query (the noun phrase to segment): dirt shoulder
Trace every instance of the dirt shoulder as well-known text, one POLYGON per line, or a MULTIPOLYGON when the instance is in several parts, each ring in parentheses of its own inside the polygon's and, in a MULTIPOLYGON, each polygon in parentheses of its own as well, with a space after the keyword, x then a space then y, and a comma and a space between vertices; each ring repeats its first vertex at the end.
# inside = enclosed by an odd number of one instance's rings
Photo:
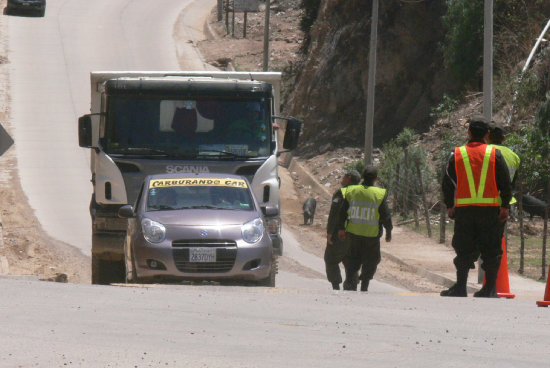
MULTIPOLYGON (((0 157, 0 275, 35 275, 39 278, 57 280, 62 282, 66 280, 76 283, 89 283, 90 278, 89 265, 89 258, 75 248, 51 238, 44 232, 35 216, 21 187, 17 169, 16 144, 0 157)), ((1 16, 0 21, 0 53, 0 123, 9 132, 13 132, 13 127, 10 115, 10 96, 8 46, 7 34, 9 30, 6 16, 1 16)), ((0 8, 5 8, 5 0, 1 0, 0 8)))

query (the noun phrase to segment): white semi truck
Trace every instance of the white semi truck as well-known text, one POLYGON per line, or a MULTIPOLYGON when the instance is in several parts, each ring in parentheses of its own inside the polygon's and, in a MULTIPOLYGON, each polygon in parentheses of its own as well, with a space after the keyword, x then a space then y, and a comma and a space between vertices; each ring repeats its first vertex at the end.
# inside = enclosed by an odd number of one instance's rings
MULTIPOLYGON (((237 174, 247 177, 259 201, 280 208, 278 166, 278 140, 275 119, 287 120, 283 148, 288 151, 296 148, 302 122, 292 117, 279 117, 280 91, 280 72, 189 72, 185 71, 167 72, 91 72, 91 113, 79 118, 79 146, 91 149, 91 179, 93 190, 90 206, 92 225, 92 283, 99 284, 123 281, 125 273, 123 245, 127 221, 118 217, 118 209, 124 204, 133 204, 145 176, 158 173, 211 172, 237 174)), ((282 254, 283 242, 280 235, 280 215, 266 219, 275 253, 282 254)))

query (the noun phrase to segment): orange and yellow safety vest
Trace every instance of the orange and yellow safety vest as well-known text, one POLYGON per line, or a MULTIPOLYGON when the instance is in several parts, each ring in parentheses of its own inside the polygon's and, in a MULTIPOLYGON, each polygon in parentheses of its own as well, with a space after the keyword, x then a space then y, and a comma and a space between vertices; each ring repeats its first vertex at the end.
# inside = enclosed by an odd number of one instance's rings
POLYGON ((455 147, 455 165, 457 182, 455 206, 459 207, 464 206, 499 206, 497 199, 499 195, 498 188, 496 182, 495 168, 496 156, 496 147, 479 142, 473 142, 461 147, 455 147))

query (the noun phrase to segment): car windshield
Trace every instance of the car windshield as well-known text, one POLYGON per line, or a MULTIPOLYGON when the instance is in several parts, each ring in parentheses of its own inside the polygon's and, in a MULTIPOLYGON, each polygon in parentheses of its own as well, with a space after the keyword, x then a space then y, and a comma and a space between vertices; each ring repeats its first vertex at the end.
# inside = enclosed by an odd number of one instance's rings
POLYGON ((218 180, 216 184, 201 185, 197 178, 193 180, 189 179, 186 183, 184 180, 168 182, 176 184, 164 184, 158 185, 159 181, 155 182, 157 185, 152 184, 149 186, 146 207, 146 211, 197 209, 235 210, 246 211, 254 210, 254 203, 250 192, 244 180, 234 180, 228 179, 218 180), (235 181, 244 186, 239 187, 234 185, 235 181))
POLYGON ((221 99, 173 100, 154 98, 138 98, 123 96, 110 96, 104 132, 101 143, 106 153, 117 155, 141 155, 151 157, 178 157, 188 159, 228 160, 242 158, 268 157, 272 150, 273 134, 269 118, 269 101, 263 98, 255 100, 227 100, 221 99))

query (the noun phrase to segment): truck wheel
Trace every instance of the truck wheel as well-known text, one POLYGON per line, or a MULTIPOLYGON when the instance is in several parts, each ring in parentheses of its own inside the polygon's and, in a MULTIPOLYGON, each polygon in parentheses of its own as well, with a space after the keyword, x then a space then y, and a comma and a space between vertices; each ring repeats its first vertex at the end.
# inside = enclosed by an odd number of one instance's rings
POLYGON ((276 281, 276 275, 278 271, 278 261, 276 257, 274 256, 272 261, 272 265, 271 270, 268 277, 264 279, 257 281, 257 285, 259 286, 268 287, 275 287, 276 281))
POLYGON ((124 263, 121 261, 109 261, 103 260, 96 256, 92 255, 91 273, 92 275, 92 284, 96 284, 107 285, 113 283, 124 282, 124 263))

